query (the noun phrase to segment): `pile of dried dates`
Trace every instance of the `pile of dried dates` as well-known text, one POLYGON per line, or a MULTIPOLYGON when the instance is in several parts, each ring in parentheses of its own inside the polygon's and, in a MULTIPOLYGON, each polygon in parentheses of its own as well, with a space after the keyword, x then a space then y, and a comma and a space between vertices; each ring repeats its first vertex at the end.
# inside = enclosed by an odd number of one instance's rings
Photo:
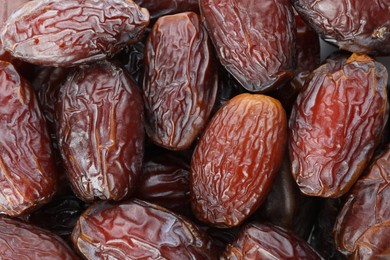
POLYGON ((390 141, 388 72, 383 62, 390 53, 390 0, 133 0, 1 0, 0 9, 0 259, 336 259, 390 259, 390 141), (326 42, 340 49, 324 58, 322 48, 326 42))

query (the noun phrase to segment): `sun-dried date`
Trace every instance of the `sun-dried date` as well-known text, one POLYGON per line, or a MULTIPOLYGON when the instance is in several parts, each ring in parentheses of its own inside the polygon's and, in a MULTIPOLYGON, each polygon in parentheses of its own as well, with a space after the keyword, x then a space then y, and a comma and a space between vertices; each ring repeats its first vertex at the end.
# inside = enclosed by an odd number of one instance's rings
POLYGON ((0 259, 25 259, 38 260, 42 259, 63 260, 75 260, 79 259, 69 246, 57 236, 50 232, 41 228, 13 219, 2 216, 0 216, 0 259))
POLYGON ((199 5, 198 0, 157 0, 159 1, 153 0, 134 0, 134 2, 148 10, 152 19, 155 19, 165 15, 173 14, 183 12, 193 11, 194 12, 199 13, 199 5))
POLYGON ((221 259, 225 260, 240 259, 314 259, 323 259, 320 255, 303 240, 289 232, 279 227, 268 224, 251 223, 244 226, 233 243, 228 245, 221 259))
POLYGON ((287 136, 286 115, 279 101, 267 96, 258 94, 240 94, 229 101, 215 114, 202 134, 192 157, 190 175, 191 201, 193 210, 197 218, 202 221, 223 227, 230 227, 239 225, 255 211, 265 199, 281 164, 287 136))
POLYGON ((56 106, 57 134, 60 151, 73 189, 78 197, 86 201, 92 201, 98 198, 102 199, 119 200, 129 196, 134 190, 134 186, 142 169, 144 135, 143 122, 143 107, 142 98, 135 83, 123 69, 109 62, 102 62, 83 66, 71 73, 63 86, 56 106))
POLYGON ((10 63, 0 61, 0 149, 1 153, 0 160, 0 212, 8 215, 15 216, 29 211, 39 206, 48 201, 52 197, 56 190, 56 179, 57 179, 49 136, 44 118, 39 108, 38 101, 32 88, 23 78, 21 78, 10 63))
POLYGON ((299 94, 290 119, 290 128, 291 136, 289 144, 292 169, 292 173, 302 192, 308 195, 327 197, 338 197, 346 193, 356 181, 368 163, 381 138, 388 116, 388 105, 386 87, 388 75, 385 67, 366 55, 353 54, 346 62, 328 62, 313 72, 311 77, 306 81, 305 90, 299 94))
POLYGON ((95 204, 82 214, 72 234, 72 239, 76 249, 83 255, 85 259, 104 259, 108 258, 121 259, 217 259, 208 236, 188 220, 161 207, 145 202, 138 200, 132 200, 119 204, 115 204, 108 202, 101 202, 95 204))
POLYGON ((148 135, 156 144, 168 149, 183 150, 188 148, 203 128, 210 114, 214 104, 218 85, 217 75, 210 41, 198 15, 192 12, 187 12, 163 17, 158 19, 149 35, 145 48, 145 71, 143 89, 145 108, 145 127, 148 135))
POLYGON ((263 92, 277 87, 284 84, 293 77, 293 72, 295 64, 295 44, 296 28, 294 15, 290 2, 287 0, 276 1, 272 0, 258 1, 246 0, 199 0, 202 17, 208 30, 222 64, 247 90, 257 92, 263 92))
POLYGON ((1 38, 5 50, 9 51, 13 56, 31 63, 52 66, 72 66, 102 60, 113 55, 118 52, 128 44, 136 42, 140 39, 149 23, 149 14, 147 10, 138 6, 130 0, 123 1, 111 0, 69 0, 65 1, 59 0, 36 0, 28 3, 12 15, 7 21, 1 33, 1 38))
MULTIPOLYGON (((382 223, 390 220, 390 209, 389 205, 390 193, 390 146, 388 146, 387 151, 375 161, 367 173, 360 178, 353 187, 347 197, 343 207, 340 211, 334 228, 336 245, 339 250, 348 254, 352 253, 356 250, 358 241, 364 240, 368 229, 374 226, 379 232, 382 223)), ((373 244, 372 248, 378 248, 373 244)))
POLYGON ((390 55, 390 11, 389 13, 390 4, 389 0, 381 0, 368 2, 359 0, 344 0, 340 1, 330 0, 292 0, 294 6, 299 13, 307 22, 324 40, 337 45, 342 49, 352 52, 365 53, 373 55, 390 55))

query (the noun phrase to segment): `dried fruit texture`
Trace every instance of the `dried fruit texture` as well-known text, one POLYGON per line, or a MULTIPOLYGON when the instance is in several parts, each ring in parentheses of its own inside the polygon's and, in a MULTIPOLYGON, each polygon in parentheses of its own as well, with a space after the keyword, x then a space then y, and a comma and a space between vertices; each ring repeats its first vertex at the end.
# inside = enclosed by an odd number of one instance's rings
POLYGON ((116 53, 128 44, 136 42, 140 39, 149 23, 149 14, 146 9, 140 8, 130 0, 107 0, 103 1, 97 0, 36 0, 26 4, 8 19, 1 33, 1 38, 4 48, 14 56, 31 63, 52 66, 72 66, 104 59, 116 53))
POLYGON ((72 234, 72 239, 75 246, 85 259, 105 259, 109 258, 122 259, 217 259, 213 250, 212 250, 210 241, 206 235, 193 224, 184 218, 156 205, 137 200, 133 200, 119 204, 115 204, 107 202, 97 203, 90 207, 80 218, 72 234))
POLYGON ((287 136, 286 115, 280 103, 276 100, 270 97, 258 94, 240 94, 229 101, 214 115, 201 137, 196 147, 191 161, 190 182, 191 201, 193 210, 197 218, 202 221, 223 227, 238 226, 255 211, 264 200, 270 189, 273 180, 278 171, 281 164, 287 136))
POLYGON ((60 150, 73 188, 77 196, 86 201, 92 201, 97 198, 103 199, 118 200, 130 195, 134 191, 134 186, 142 169, 144 135, 143 124, 143 107, 142 98, 136 85, 123 69, 108 62, 95 63, 97 64, 83 66, 70 75, 62 88, 56 109, 58 121, 57 133, 60 150))
POLYGON ((270 0, 257 1, 249 0, 199 0, 202 17, 209 32, 210 37, 215 46, 220 60, 222 64, 247 90, 255 92, 263 92, 278 87, 292 78, 295 60, 295 42, 296 30, 294 14, 289 0, 282 0, 278 1, 270 0))
POLYGON ((25 259, 38 260, 43 259, 74 260, 79 259, 66 243, 60 239, 60 238, 48 231, 20 221, 2 216, 0 219, 0 250, 2 259, 25 259))
POLYGON ((308 195, 327 197, 338 197, 346 193, 356 181, 368 163, 382 135, 388 116, 388 106, 386 88, 388 74, 384 66, 365 55, 354 54, 345 62, 328 62, 313 72, 311 78, 306 81, 305 90, 299 94, 290 119, 290 128, 291 136, 289 144, 292 167, 292 173, 302 192, 308 195))
POLYGON ((372 1, 368 2, 359 0, 345 0, 341 1, 335 0, 293 0, 292 2, 299 13, 324 40, 337 45, 342 49, 352 52, 365 53, 373 55, 390 55, 390 0, 384 0, 372 1))
POLYGON ((228 245, 221 259, 292 259, 322 259, 322 257, 303 240, 283 229, 275 226, 265 224, 251 223, 244 226, 233 243, 228 245))
POLYGON ((192 143, 204 126, 214 104, 218 85, 217 76, 211 46, 206 32, 203 28, 198 15, 192 12, 188 12, 179 14, 161 17, 155 24, 150 34, 145 47, 145 72, 143 90, 146 119, 145 127, 148 135, 156 144, 168 149, 179 150, 187 149, 192 143))
POLYGON ((191 11, 199 13, 199 5, 198 0, 165 0, 161 1, 151 0, 134 0, 134 2, 148 10, 152 19, 155 19, 165 15, 191 11))
POLYGON ((52 197, 56 190, 56 177, 55 173, 54 160, 51 154, 51 149, 50 138, 46 128, 46 124, 43 116, 40 110, 36 96, 31 86, 22 78, 18 74, 10 63, 0 61, 0 148, 1 152, 0 163, 0 212, 11 216, 15 216, 29 211, 41 205, 46 202, 52 197))
MULTIPOLYGON (((342 209, 340 211, 334 228, 336 245, 340 251, 351 253, 355 251, 359 242, 365 240, 366 233, 369 228, 375 228, 379 235, 379 231, 384 223, 390 221, 390 209, 389 205, 390 193, 390 146, 388 146, 387 151, 375 161, 368 172, 358 180, 351 190, 342 209)), ((374 245, 378 239, 371 241, 373 248, 380 248, 374 245)), ((374 231, 369 231, 370 237, 374 231)), ((385 229, 389 230, 389 226, 385 229)), ((381 235, 385 235, 384 231, 381 235)), ((388 243, 384 246, 389 246, 388 243)))

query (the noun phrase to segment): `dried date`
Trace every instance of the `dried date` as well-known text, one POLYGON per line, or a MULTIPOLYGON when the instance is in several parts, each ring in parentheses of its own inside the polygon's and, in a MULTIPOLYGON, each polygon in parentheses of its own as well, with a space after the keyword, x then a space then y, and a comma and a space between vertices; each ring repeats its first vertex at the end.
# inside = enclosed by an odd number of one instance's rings
POLYGON ((156 19, 162 16, 172 14, 191 11, 199 13, 199 5, 198 0, 161 0, 157 1, 153 0, 134 0, 134 2, 141 6, 145 8, 149 11, 151 19, 156 19))

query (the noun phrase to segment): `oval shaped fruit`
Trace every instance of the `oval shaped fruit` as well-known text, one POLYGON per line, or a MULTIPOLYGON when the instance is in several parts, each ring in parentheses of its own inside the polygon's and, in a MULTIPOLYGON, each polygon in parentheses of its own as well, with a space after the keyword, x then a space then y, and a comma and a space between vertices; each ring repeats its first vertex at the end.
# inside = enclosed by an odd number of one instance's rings
POLYGON ((62 88, 56 109, 57 127, 57 135, 61 154, 73 189, 77 196, 86 201, 91 201, 98 199, 120 200, 131 194, 142 168, 144 136, 143 121, 143 105, 142 98, 134 81, 119 67, 108 62, 102 62, 90 65, 85 65, 70 74, 62 88))
POLYGON ((0 61, 0 149, 1 153, 0 160, 0 213, 15 216, 25 213, 47 202, 54 194, 56 190, 57 179, 54 159, 52 155, 51 143, 44 118, 40 110, 37 98, 31 86, 22 78, 19 75, 11 64, 6 62, 0 61))
POLYGON ((102 60, 115 54, 128 44, 136 42, 140 39, 149 23, 149 14, 147 10, 138 6, 130 0, 69 0, 65 1, 59 0, 35 0, 26 4, 8 19, 1 33, 1 38, 5 50, 9 51, 13 56, 31 63, 52 66, 72 66, 102 60))
POLYGON ((96 203, 84 212, 78 221, 72 233, 72 239, 75 247, 85 259, 106 259, 108 258, 119 259, 217 259, 215 253, 212 249, 210 240, 204 233, 188 220, 161 207, 138 200, 132 200, 118 204, 107 202, 96 203))
POLYGON ((60 239, 60 238, 48 231, 20 221, 15 219, 12 219, 1 216, 0 219, 0 250, 2 259, 28 259, 35 260, 42 259, 65 260, 75 260, 79 259, 66 243, 60 239))
POLYGON ((364 53, 374 55, 390 55, 390 0, 367 1, 357 0, 344 0, 340 1, 336 0, 293 0, 294 7, 300 14, 313 28, 323 39, 338 46, 342 49, 352 52, 364 53))
POLYGON ((268 96, 257 94, 241 94, 231 99, 215 114, 202 134, 194 152, 191 163, 190 180, 191 203, 194 213, 199 220, 219 226, 230 227, 239 225, 255 211, 264 200, 270 189, 273 180, 281 164, 287 136, 286 114, 279 101, 268 96))
POLYGON ((206 32, 203 28, 198 15, 192 12, 188 12, 159 18, 153 27, 145 46, 145 69, 143 91, 145 106, 145 127, 148 135, 154 143, 168 149, 179 150, 187 149, 192 143, 204 126, 211 112, 215 101, 218 83, 217 78, 217 73, 210 43, 206 32))
POLYGON ((379 143, 388 117, 388 105, 386 89, 386 84, 388 76, 386 69, 383 65, 364 55, 353 54, 347 61, 329 62, 314 71, 310 79, 306 80, 305 89, 299 94, 290 119, 290 128, 291 136, 289 144, 292 167, 292 173, 302 192, 308 195, 327 197, 338 197, 346 193, 359 177, 371 158, 376 147, 379 143))
POLYGON ((295 64, 295 46, 296 28, 294 15, 290 1, 286 0, 275 1, 271 0, 256 1, 250 0, 200 0, 200 9, 202 17, 222 64, 247 90, 255 92, 263 92, 277 87, 289 81, 293 76, 293 72, 295 64))

